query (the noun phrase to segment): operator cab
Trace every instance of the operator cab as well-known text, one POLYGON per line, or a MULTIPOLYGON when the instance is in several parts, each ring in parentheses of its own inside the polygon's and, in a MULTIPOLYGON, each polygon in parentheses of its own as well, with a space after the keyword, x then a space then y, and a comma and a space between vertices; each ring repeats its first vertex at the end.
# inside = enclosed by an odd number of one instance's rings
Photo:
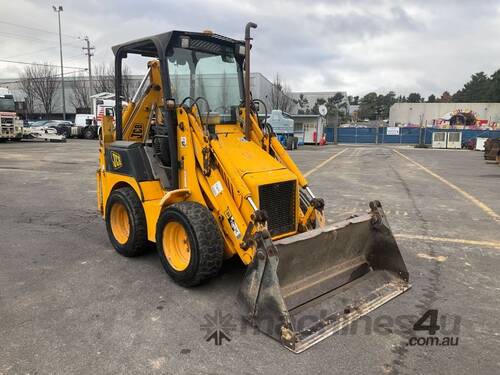
MULTIPOLYGON (((232 39, 209 32, 198 33, 179 31, 171 31, 119 45, 112 48, 115 55, 115 98, 123 98, 123 87, 122 62, 129 54, 152 58, 148 72, 131 101, 137 103, 150 88, 149 75, 152 63, 158 61, 160 66, 162 95, 161 105, 154 109, 150 107, 151 113, 148 123, 141 124, 146 146, 145 151, 151 155, 153 167, 159 170, 158 174, 163 186, 168 190, 178 188, 178 164, 171 161, 177 160, 177 138, 176 133, 177 125, 175 108, 180 105, 188 111, 195 111, 210 134, 216 134, 216 125, 237 124, 240 107, 244 99, 243 78, 243 66, 245 55, 245 42, 232 39)), ((122 117, 123 107, 118 99, 115 107, 116 121, 116 141, 122 140, 124 133, 122 117)))

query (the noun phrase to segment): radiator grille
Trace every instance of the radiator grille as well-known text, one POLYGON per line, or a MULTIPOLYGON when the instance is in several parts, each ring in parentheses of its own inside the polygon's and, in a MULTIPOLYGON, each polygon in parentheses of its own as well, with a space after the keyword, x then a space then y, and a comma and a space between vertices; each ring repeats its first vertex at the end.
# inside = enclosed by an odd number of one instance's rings
POLYGON ((259 208, 266 211, 268 215, 268 228, 271 235, 274 236, 290 232, 295 230, 295 217, 296 209, 295 205, 296 201, 296 185, 295 181, 287 181, 273 184, 263 185, 259 186, 259 195, 260 203, 259 208))

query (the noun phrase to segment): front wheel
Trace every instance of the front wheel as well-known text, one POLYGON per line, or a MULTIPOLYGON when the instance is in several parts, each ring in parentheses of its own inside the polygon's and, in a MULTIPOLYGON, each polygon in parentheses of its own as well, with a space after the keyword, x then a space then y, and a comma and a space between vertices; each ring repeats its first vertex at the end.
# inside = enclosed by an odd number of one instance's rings
POLYGON ((124 187, 112 191, 108 199, 106 207, 106 227, 110 240, 117 252, 126 257, 134 257, 143 254, 147 249, 148 242, 147 239, 147 225, 144 211, 141 202, 132 188, 128 187, 124 187))
POLYGON ((174 281, 183 286, 194 286, 200 284, 217 275, 222 265, 224 252, 223 240, 216 222, 210 211, 203 205, 193 202, 181 202, 172 205, 162 212, 157 224, 156 235, 157 250, 164 269, 174 281))

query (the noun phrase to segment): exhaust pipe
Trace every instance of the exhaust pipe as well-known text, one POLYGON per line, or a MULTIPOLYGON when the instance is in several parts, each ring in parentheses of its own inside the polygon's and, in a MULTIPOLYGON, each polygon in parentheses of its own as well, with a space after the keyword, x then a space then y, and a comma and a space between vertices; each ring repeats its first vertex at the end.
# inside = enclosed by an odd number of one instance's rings
POLYGON ((245 96, 245 138, 250 141, 250 50, 251 46, 250 42, 252 39, 250 35, 250 28, 257 28, 257 24, 252 22, 248 22, 245 28, 245 85, 244 83, 245 88, 244 92, 245 96))

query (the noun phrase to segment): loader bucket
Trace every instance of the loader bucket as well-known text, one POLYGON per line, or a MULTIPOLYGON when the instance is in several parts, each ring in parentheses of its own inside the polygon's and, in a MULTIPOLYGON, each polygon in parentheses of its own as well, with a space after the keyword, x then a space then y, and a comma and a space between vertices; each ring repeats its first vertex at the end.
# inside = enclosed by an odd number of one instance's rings
POLYGON ((337 223, 273 242, 264 231, 256 234, 256 256, 249 266, 241 287, 239 296, 247 319, 261 331, 276 339, 293 352, 299 353, 397 296, 410 288, 407 270, 379 201, 370 202, 371 212, 337 223))

